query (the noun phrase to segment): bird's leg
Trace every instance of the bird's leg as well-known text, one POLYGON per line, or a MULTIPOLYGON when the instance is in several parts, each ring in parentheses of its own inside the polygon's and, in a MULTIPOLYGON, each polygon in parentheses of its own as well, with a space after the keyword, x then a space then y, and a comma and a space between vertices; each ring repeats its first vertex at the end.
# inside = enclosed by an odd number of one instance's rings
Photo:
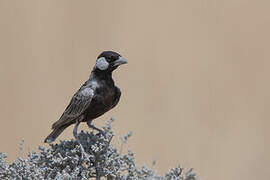
POLYGON ((83 147, 78 137, 77 131, 78 129, 78 127, 81 121, 80 120, 79 118, 76 122, 76 123, 73 130, 73 134, 76 140, 80 146, 81 150, 81 156, 82 160, 84 155, 88 160, 88 156, 83 147))
POLYGON ((92 126, 92 121, 87 121, 87 123, 88 127, 93 129, 96 130, 105 137, 106 137, 106 136, 103 130, 102 130, 98 128, 93 125, 92 126))

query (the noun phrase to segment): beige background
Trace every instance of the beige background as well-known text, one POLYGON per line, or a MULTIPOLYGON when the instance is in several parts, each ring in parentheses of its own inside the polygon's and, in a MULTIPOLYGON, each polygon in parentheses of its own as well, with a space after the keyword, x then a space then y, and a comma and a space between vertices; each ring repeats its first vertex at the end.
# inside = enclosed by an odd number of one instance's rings
MULTIPOLYGON (((88 77, 97 56, 103 50, 116 50, 129 60, 129 64, 120 68, 113 76, 123 92, 119 106, 94 122, 101 127, 109 117, 116 117, 114 128, 117 132, 116 140, 130 129, 134 134, 126 148, 130 148, 135 152, 139 164, 151 165, 153 159, 157 160, 156 168, 161 173, 179 163, 186 167, 194 167, 200 178, 205 180, 252 179, 268 179, 269 165, 269 122, 270 90, 269 75, 270 20, 269 1, 225 0, 130 1, 125 0, 119 1, 88 1, 84 0, 78 1, 47 0, 42 1, 0 0, 0 83, 1 87, 0 100, 1 125, 0 130, 1 152, 8 152, 10 161, 18 156, 20 139, 25 139, 24 152, 35 149, 50 131, 51 124, 58 119, 73 94, 88 77)), ((71 126, 59 139, 72 138, 71 126)), ((87 125, 82 125, 81 129, 87 129, 87 125)))

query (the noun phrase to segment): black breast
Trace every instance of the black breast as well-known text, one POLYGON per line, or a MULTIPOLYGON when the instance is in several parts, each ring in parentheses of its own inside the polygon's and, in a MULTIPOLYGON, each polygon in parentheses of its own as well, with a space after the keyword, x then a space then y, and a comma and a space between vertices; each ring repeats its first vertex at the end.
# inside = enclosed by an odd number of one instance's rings
POLYGON ((118 102, 120 97, 119 94, 118 88, 114 86, 103 86, 101 87, 96 89, 95 94, 92 100, 90 105, 87 109, 85 113, 86 116, 85 121, 93 120, 94 119, 102 115, 106 112, 108 111, 115 106, 118 102))

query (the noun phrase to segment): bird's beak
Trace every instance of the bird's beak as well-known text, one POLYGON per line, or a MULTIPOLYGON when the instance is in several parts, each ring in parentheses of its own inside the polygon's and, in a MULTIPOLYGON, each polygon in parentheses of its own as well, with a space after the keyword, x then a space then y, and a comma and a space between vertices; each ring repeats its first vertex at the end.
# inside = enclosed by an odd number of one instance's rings
POLYGON ((118 66, 122 64, 127 64, 128 61, 124 58, 120 56, 119 59, 118 58, 115 62, 114 60, 114 65, 112 66, 118 66))

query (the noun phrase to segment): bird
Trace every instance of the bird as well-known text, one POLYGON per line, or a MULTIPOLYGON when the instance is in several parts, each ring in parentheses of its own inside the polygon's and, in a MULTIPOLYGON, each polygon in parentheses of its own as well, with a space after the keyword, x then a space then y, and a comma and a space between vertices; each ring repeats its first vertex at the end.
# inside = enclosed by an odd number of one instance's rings
MULTIPOLYGON (((59 120, 52 124, 52 132, 45 138, 44 143, 52 143, 65 129, 73 124, 75 124, 73 131, 73 134, 76 140, 79 142, 77 131, 78 127, 81 122, 86 122, 89 128, 92 128, 98 131, 104 135, 103 131, 92 124, 93 120, 99 117, 116 106, 119 101, 121 96, 121 92, 120 88, 116 86, 112 77, 112 72, 118 68, 121 64, 127 64, 127 60, 118 53, 113 51, 103 51, 97 58, 95 65, 91 73, 89 78, 79 89, 73 96, 70 101, 70 102, 64 111, 59 120)), ((83 152, 82 145, 81 147, 83 152)))

